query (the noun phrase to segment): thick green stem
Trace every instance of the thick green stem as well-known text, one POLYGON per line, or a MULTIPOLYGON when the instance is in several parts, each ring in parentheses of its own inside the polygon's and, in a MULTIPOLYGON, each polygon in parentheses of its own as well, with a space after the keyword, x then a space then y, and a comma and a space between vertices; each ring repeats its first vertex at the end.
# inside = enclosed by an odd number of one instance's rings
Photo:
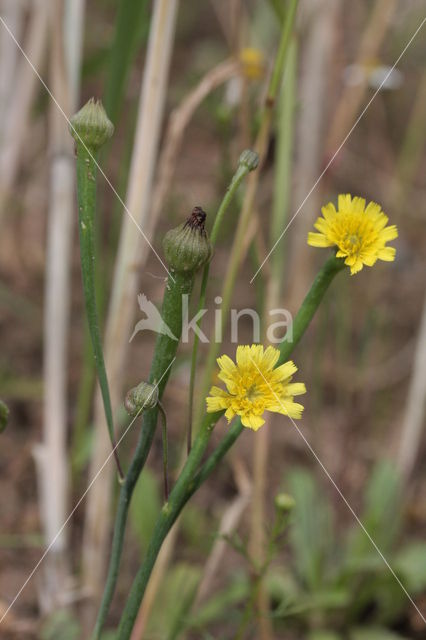
POLYGON ((163 457, 163 470, 164 492, 164 497, 166 503, 169 498, 168 466, 168 446, 167 423, 167 419, 165 411, 163 406, 159 401, 158 405, 161 418, 162 422, 162 435, 163 457))
MULTIPOLYGON (((149 578, 162 544, 173 524, 186 503, 210 475, 239 436, 243 430, 240 420, 236 420, 217 448, 210 456, 201 468, 197 471, 207 447, 213 428, 224 412, 220 411, 215 413, 205 415, 188 459, 170 495, 169 502, 164 506, 156 524, 145 559, 135 579, 121 619, 117 639, 122 640, 128 640, 130 636, 149 578)), ((335 275, 344 268, 344 262, 333 255, 326 262, 315 279, 294 321, 293 328, 293 340, 284 341, 281 347, 280 363, 286 361, 306 330, 335 275)))
POLYGON ((83 287, 86 311, 96 367, 100 386, 108 429, 119 475, 123 479, 123 474, 119 462, 114 432, 113 417, 108 383, 103 354, 96 303, 95 274, 95 250, 94 233, 96 202, 96 181, 97 167, 95 151, 82 143, 77 142, 77 190, 78 194, 80 253, 83 287))
POLYGON ((224 412, 220 411, 212 414, 206 414, 190 454, 178 479, 171 492, 169 501, 165 504, 160 514, 143 563, 136 577, 126 603, 118 631, 118 640, 129 639, 148 580, 163 541, 178 516, 183 505, 187 500, 188 488, 207 447, 214 426, 224 412))
MULTIPOLYGON (((123 546, 126 522, 131 497, 137 480, 144 466, 153 441, 159 410, 158 405, 152 409, 145 411, 143 415, 141 430, 141 436, 129 471, 121 488, 115 524, 111 554, 106 584, 93 635, 93 640, 99 640, 102 629, 106 619, 115 589, 123 546)), ((177 340, 171 339, 168 335, 158 334, 149 379, 150 384, 158 384, 159 399, 161 399, 170 374, 171 366, 175 358, 179 340, 182 332, 182 308, 183 296, 191 294, 195 275, 187 273, 173 272, 167 282, 165 287, 162 310, 162 318, 177 340)))
MULTIPOLYGON (((247 164, 240 163, 234 175, 222 201, 215 219, 210 236, 210 242, 213 250, 216 243, 217 237, 226 212, 239 186, 245 177, 251 170, 247 164)), ((187 437, 187 450, 189 455, 192 444, 192 428, 193 412, 195 381, 199 342, 199 336, 197 331, 194 336, 193 346, 191 358, 191 366, 189 392, 189 413, 187 437)), ((204 267, 197 313, 205 307, 207 285, 210 267, 210 261, 204 267)), ((197 322, 197 327, 201 327, 201 317, 197 322)))

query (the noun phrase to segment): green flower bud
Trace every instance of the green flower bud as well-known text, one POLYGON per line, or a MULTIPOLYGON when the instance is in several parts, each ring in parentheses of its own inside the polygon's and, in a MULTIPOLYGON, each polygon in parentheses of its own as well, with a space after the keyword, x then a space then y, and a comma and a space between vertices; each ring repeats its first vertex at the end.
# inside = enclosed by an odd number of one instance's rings
POLYGON ((239 165, 245 166, 249 171, 253 171, 258 167, 259 161, 259 157, 257 153, 251 150, 247 149, 240 154, 239 160, 239 165))
POLYGON ((9 416, 9 410, 5 403, 4 402, 0 400, 0 433, 3 432, 7 425, 8 420, 9 416))
POLYGON ((206 213, 199 207, 195 207, 191 215, 185 223, 176 228, 169 231, 164 238, 163 244, 166 260, 171 269, 180 272, 196 272, 210 259, 212 250, 211 245, 205 227, 206 213))
POLYGON ((112 136, 115 128, 109 119, 101 102, 91 98, 71 119, 70 133, 77 142, 81 142, 89 148, 96 151, 108 141, 112 136))
POLYGON ((293 510, 296 504, 294 498, 288 494, 284 493, 280 493, 275 496, 275 508, 279 511, 283 513, 288 513, 293 510))
POLYGON ((157 405, 159 398, 158 386, 152 385, 146 382, 141 382, 140 384, 130 390, 126 395, 124 403, 126 409, 130 416, 134 417, 139 414, 144 410, 151 409, 157 405))

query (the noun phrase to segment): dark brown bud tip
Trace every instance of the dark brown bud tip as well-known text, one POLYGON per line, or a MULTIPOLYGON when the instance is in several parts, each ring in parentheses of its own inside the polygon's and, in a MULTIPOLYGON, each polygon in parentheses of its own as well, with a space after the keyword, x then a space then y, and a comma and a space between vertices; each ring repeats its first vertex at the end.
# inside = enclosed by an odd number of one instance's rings
POLYGON ((198 206, 195 206, 190 216, 183 227, 189 227, 192 229, 198 229, 202 235, 205 235, 205 228, 206 214, 202 208, 198 206))

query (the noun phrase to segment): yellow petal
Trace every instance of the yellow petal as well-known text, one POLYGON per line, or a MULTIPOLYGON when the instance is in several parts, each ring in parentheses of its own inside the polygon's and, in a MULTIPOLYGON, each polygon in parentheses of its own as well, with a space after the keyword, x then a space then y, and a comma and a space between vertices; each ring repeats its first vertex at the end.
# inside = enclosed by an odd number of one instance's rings
POLYGON ((396 253, 396 249, 393 247, 383 247, 385 248, 380 249, 378 253, 378 258, 385 261, 394 261, 396 253))
POLYGON ((297 370, 297 368, 293 361, 289 361, 276 368, 273 372, 273 376, 274 382, 278 381, 282 381, 291 377, 297 370))
POLYGON ((319 233, 309 232, 308 235, 307 243, 312 246, 319 247, 327 247, 332 246, 333 243, 328 240, 324 234, 319 233))
POLYGON ((291 396, 301 395, 306 393, 306 387, 304 383, 291 383, 286 386, 285 391, 286 395, 291 396))
POLYGON ((206 399, 207 411, 209 413, 215 412, 226 408, 228 404, 228 403, 226 399, 222 397, 207 397, 206 399))
POLYGON ((220 368, 227 376, 231 376, 235 373, 236 369, 236 366, 229 356, 225 355, 223 355, 217 359, 218 364, 220 368))
POLYGON ((256 431, 265 423, 265 420, 260 416, 259 416, 252 414, 246 414, 248 415, 241 416, 241 421, 244 426, 253 430, 256 431))
POLYGON ((279 358, 280 353, 278 349, 271 346, 268 346, 263 355, 262 361, 262 365, 268 370, 272 370, 276 364, 279 358))
POLYGON ((380 240, 386 242, 394 239, 398 237, 398 231, 396 225, 392 225, 383 229, 380 234, 380 240))

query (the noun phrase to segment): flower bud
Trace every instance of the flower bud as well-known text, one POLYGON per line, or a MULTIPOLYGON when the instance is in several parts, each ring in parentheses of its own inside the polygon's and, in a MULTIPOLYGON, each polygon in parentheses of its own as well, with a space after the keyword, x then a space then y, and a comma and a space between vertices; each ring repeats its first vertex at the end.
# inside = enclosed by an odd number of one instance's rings
POLYGON ((71 125, 70 130, 71 134, 77 142, 81 142, 92 150, 96 151, 112 137, 115 128, 109 119, 101 102, 91 98, 70 120, 71 125))
POLYGON ((292 511, 296 504, 294 498, 288 494, 284 493, 280 493, 275 496, 275 506, 276 510, 282 513, 286 514, 292 511))
POLYGON ((0 400, 0 433, 3 432, 7 425, 8 420, 9 416, 9 410, 5 403, 4 402, 0 400))
POLYGON ((166 260, 171 269, 180 272, 196 272, 210 259, 212 249, 205 227, 206 214, 201 207, 195 207, 191 215, 185 223, 176 228, 169 231, 164 238, 163 244, 166 260))
POLYGON ((157 405, 159 397, 158 387, 142 381, 140 384, 130 390, 125 397, 124 405, 130 416, 134 417, 139 414, 144 410, 151 409, 157 405))
POLYGON ((240 155, 239 160, 239 165, 245 166, 249 171, 253 171, 258 167, 259 161, 259 157, 256 152, 249 149, 245 149, 240 155))

